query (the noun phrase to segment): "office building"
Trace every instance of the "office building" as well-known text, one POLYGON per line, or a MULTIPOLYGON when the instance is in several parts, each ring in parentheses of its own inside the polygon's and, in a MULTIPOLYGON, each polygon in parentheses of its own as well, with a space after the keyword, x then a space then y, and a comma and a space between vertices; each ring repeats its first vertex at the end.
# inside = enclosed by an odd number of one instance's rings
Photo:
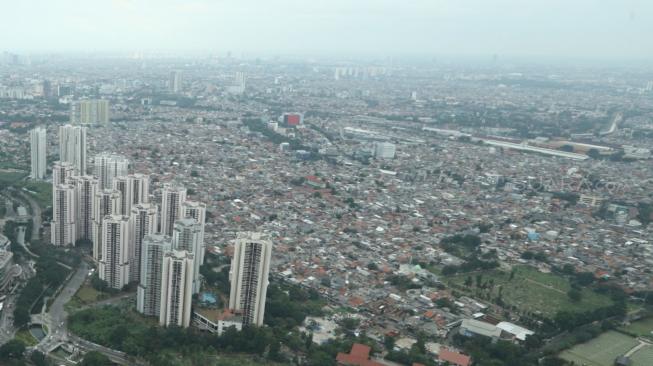
POLYGON ((194 218, 183 218, 176 221, 174 225, 172 240, 172 245, 174 250, 184 250, 194 254, 194 270, 192 278, 192 294, 199 293, 200 287, 199 269, 200 265, 200 255, 203 248, 200 240, 201 230, 201 226, 194 218))
POLYGON ((110 153, 101 153, 96 155, 94 161, 94 174, 98 177, 100 189, 108 189, 113 187, 113 178, 118 177, 127 176, 129 163, 128 159, 121 155, 110 153))
POLYGON ((60 161, 65 162, 70 162, 73 166, 75 175, 85 175, 86 171, 87 157, 86 153, 87 143, 87 131, 86 127, 80 126, 65 125, 59 127, 59 147, 60 161))
POLYGON ((171 241, 171 237, 156 234, 145 236, 142 241, 142 253, 140 265, 140 271, 139 284, 137 290, 137 311, 148 316, 160 316, 162 274, 163 258, 164 253, 172 250, 171 241))
POLYGON ((186 187, 172 183, 168 183, 163 186, 162 192, 161 227, 161 233, 165 235, 172 236, 175 221, 182 218, 182 204, 186 199, 186 187))
POLYGON ((158 209, 156 205, 144 203, 140 203, 133 206, 130 213, 130 239, 129 252, 130 274, 130 282, 140 280, 140 268, 144 237, 157 233, 157 219, 158 209))
POLYGON ((168 84, 168 90, 173 93, 178 93, 182 91, 183 89, 183 82, 182 71, 177 70, 171 72, 169 77, 168 84))
POLYGON ((232 260, 230 274, 231 286, 229 304, 229 308, 237 312, 241 312, 243 317, 243 325, 246 326, 251 324, 259 326, 263 324, 266 297, 272 250, 272 242, 262 233, 244 232, 238 234, 235 244, 234 256, 232 260))
POLYGON ((53 188, 60 184, 65 184, 70 177, 74 175, 74 169, 72 163, 58 161, 54 162, 52 172, 52 178, 53 188))
POLYGON ((186 251, 181 251, 173 250, 164 253, 163 258, 161 284, 161 294, 159 320, 160 325, 165 326, 175 326, 186 327, 190 326, 191 312, 192 288, 192 282, 194 258, 193 254, 186 251))
POLYGON ((128 251, 129 243, 129 217, 120 215, 106 215, 102 221, 102 257, 99 262, 99 267, 98 271, 100 279, 105 280, 109 288, 121 289, 129 283, 129 255, 128 251))
POLYGON ((31 130, 30 133, 31 162, 31 172, 30 177, 33 179, 43 179, 46 172, 46 160, 47 156, 46 143, 46 129, 42 127, 38 127, 31 130))
POLYGON ((93 222, 93 257, 95 261, 100 261, 104 252, 103 245, 102 223, 105 217, 109 215, 116 215, 120 201, 120 192, 113 190, 100 190, 99 187, 94 197, 93 210, 93 214, 92 218, 93 222))
POLYGON ((76 237, 75 208, 75 187, 69 184, 59 184, 54 186, 53 191, 53 218, 51 224, 51 244, 58 246, 69 246, 74 245, 76 237))
POLYGON ((75 187, 76 219, 76 239, 93 240, 93 217, 94 211, 93 209, 97 192, 98 182, 95 177, 86 175, 87 176, 73 176, 69 178, 70 183, 75 187))
POLYGON ((95 99, 91 100, 81 100, 76 102, 71 105, 71 109, 70 122, 73 124, 95 124, 106 125, 109 121, 109 116, 110 106, 108 100, 100 99, 95 99))
POLYGON ((186 201, 182 203, 182 217, 188 217, 193 218, 200 226, 200 231, 199 240, 201 248, 199 255, 199 263, 204 265, 205 249, 204 236, 206 216, 206 204, 200 202, 194 201, 186 201))

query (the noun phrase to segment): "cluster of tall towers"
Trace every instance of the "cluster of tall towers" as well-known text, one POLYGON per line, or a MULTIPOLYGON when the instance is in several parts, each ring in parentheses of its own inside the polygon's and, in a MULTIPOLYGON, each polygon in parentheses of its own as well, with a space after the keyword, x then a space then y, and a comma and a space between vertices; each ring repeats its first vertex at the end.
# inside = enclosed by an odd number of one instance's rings
MULTIPOLYGON (((206 216, 206 207, 204 203, 188 200, 186 188, 176 183, 165 183, 161 190, 161 211, 157 204, 150 201, 150 181, 148 175, 129 172, 129 160, 123 156, 111 153, 99 153, 93 160, 93 175, 87 174, 86 143, 87 127, 66 125, 59 128, 60 160, 54 163, 52 171, 53 197, 53 218, 51 224, 51 243, 57 246, 73 246, 79 239, 92 243, 92 256, 98 267, 98 275, 110 288, 121 289, 127 284, 137 282, 137 310, 145 315, 158 317, 160 325, 190 326, 192 295, 199 293, 201 287, 199 270, 205 259, 204 237, 206 216)), ((242 316, 243 325, 262 325, 273 244, 265 234, 246 232, 237 235, 230 274, 231 286, 229 308, 242 316)))
POLYGON ((131 282, 139 282, 138 307, 146 314, 159 316, 163 325, 188 326, 190 317, 190 301, 192 294, 199 292, 200 286, 199 268, 204 260, 204 229, 206 214, 206 204, 188 200, 184 186, 172 183, 165 184, 162 189, 162 209, 160 213, 156 203, 150 202, 150 181, 147 175, 129 172, 129 160, 123 156, 111 153, 101 153, 95 156, 93 162, 93 176, 86 173, 86 127, 66 125, 59 128, 60 152, 60 161, 55 162, 53 168, 53 219, 51 225, 51 243, 58 246, 73 246, 79 239, 92 242, 92 256, 98 267, 98 275, 111 288, 120 289, 131 282), (166 243, 159 252, 149 247, 154 243, 166 243))

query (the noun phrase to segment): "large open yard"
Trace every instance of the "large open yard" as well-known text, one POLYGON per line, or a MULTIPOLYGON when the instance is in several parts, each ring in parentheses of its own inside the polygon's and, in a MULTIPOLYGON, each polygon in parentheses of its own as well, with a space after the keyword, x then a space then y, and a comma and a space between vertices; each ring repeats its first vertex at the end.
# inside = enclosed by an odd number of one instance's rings
POLYGON ((50 183, 39 181, 28 181, 23 184, 24 190, 34 198, 42 209, 52 205, 52 186, 50 183))
POLYGON ((587 289, 583 289, 581 301, 573 302, 568 297, 567 293, 571 288, 569 281, 563 277, 555 274, 539 272, 536 268, 528 266, 517 266, 512 281, 510 272, 499 270, 493 270, 453 276, 449 278, 449 282, 453 284, 456 289, 466 292, 473 296, 478 295, 477 292, 489 293, 492 298, 497 298, 500 292, 505 303, 514 306, 520 310, 538 313, 551 318, 557 311, 586 311, 610 305, 612 302, 609 297, 599 294, 587 289), (465 288, 464 283, 468 276, 475 280, 478 274, 482 275, 482 282, 493 281, 493 289, 481 290, 474 285, 465 288))
POLYGON ((637 340, 621 333, 609 331, 590 341, 576 346, 571 349, 562 352, 560 357, 566 360, 575 362, 579 366, 585 364, 589 366, 612 366, 616 357, 623 355, 638 344, 637 340))
MULTIPOLYGON (((634 322, 627 326, 622 328, 626 332, 639 336, 646 337, 653 340, 653 316, 645 319, 634 322)), ((650 364, 653 365, 653 363, 650 364)))
POLYGON ((25 171, 12 169, 0 169, 0 188, 13 185, 19 181, 25 178, 29 173, 25 171))
MULTIPOLYGON (((630 336, 613 331, 609 331, 590 341, 576 346, 561 353, 560 357, 577 365, 598 366, 610 366, 614 365, 614 361, 617 357, 625 355, 632 349, 640 344, 638 340, 630 336)), ((653 365, 653 345, 645 344, 630 355, 632 362, 632 366, 648 366, 653 365)))

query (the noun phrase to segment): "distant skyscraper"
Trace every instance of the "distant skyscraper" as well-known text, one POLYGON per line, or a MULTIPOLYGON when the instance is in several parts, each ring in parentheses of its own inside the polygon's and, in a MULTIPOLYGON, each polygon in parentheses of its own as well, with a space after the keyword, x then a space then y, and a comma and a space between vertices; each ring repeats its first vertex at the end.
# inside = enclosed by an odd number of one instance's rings
POLYGON ((101 261, 104 251, 103 242, 102 222, 107 215, 115 215, 117 214, 120 201, 120 192, 108 189, 106 190, 100 190, 99 187, 94 199, 93 210, 93 257, 95 261, 101 261))
POLYGON ((158 210, 156 205, 140 203, 135 205, 131 208, 130 219, 130 246, 129 244, 130 281, 138 281, 140 278, 140 269, 143 246, 143 239, 147 236, 157 233, 157 218, 158 210))
POLYGON ((103 252, 98 271, 100 279, 105 280, 110 288, 121 289, 129 283, 129 255, 128 251, 129 241, 129 217, 118 215, 107 215, 102 221, 102 228, 103 252))
POLYGON ((160 314, 162 275, 163 257, 164 253, 172 250, 170 237, 161 235, 150 235, 143 238, 143 247, 140 266, 140 278, 137 293, 137 310, 141 313, 148 316, 159 316, 160 314))
POLYGON ((242 72, 236 72, 233 81, 232 85, 230 85, 227 89, 228 92, 232 94, 243 94, 246 88, 246 77, 244 73, 242 72))
POLYGON ((113 188, 121 192, 121 201, 119 209, 119 214, 125 215, 129 215, 131 211, 131 208, 134 204, 145 203, 149 201, 149 178, 147 175, 139 174, 131 174, 133 175, 119 176, 114 177, 113 182, 113 188))
POLYGON ((263 324, 266 296, 268 284, 268 279, 271 261, 272 243, 266 236, 260 233, 245 232, 238 234, 235 244, 234 256, 231 265, 230 276, 231 286, 229 308, 243 313, 243 326, 253 324, 259 326, 263 324))
POLYGON ((200 237, 201 233, 201 226, 194 218, 183 218, 175 221, 172 239, 172 245, 174 250, 184 250, 194 254, 194 270, 192 278, 192 290, 193 294, 198 293, 200 289, 199 269, 201 252, 203 248, 200 237))
POLYGON ((200 236, 199 240, 201 245, 201 249, 199 255, 199 263, 204 265, 205 249, 204 236, 206 216, 206 204, 200 202, 192 201, 186 201, 182 203, 182 217, 188 217, 193 218, 200 226, 200 236))
POLYGON ((31 172, 30 177, 33 179, 43 179, 46 172, 46 159, 47 155, 46 144, 46 130, 42 127, 38 127, 30 131, 31 163, 31 172))
POLYGON ((177 70, 171 72, 170 75, 168 83, 168 88, 170 92, 174 93, 178 93, 182 91, 183 85, 182 72, 177 70))
POLYGON ((97 192, 98 182, 96 178, 92 176, 74 176, 69 179, 71 183, 75 188, 76 216, 76 229, 77 239, 93 240, 93 215, 94 213, 93 206, 95 202, 95 197, 97 192))
POLYGON ((52 175, 53 181, 53 188, 60 184, 65 184, 70 177, 74 175, 74 168, 72 164, 67 162, 56 161, 53 165, 52 175))
POLYGON ((164 184, 162 191, 162 200, 161 223, 161 233, 165 235, 172 236, 175 221, 182 218, 182 212, 181 205, 186 199, 186 188, 182 186, 171 183, 164 184))
POLYGON ((76 102, 71 105, 71 109, 70 122, 73 124, 107 124, 109 120, 109 114, 110 108, 108 100, 100 99, 94 99, 92 100, 81 100, 76 102))
POLYGON ((75 208, 75 187, 69 184, 59 184, 54 186, 53 193, 53 218, 51 224, 51 244, 58 246, 65 246, 74 245, 76 237, 75 208))
POLYGON ((100 189, 107 189, 113 187, 113 179, 116 177, 126 176, 128 172, 129 161, 124 156, 110 153, 101 153, 96 155, 94 161, 95 170, 94 171, 96 176, 98 177, 100 189))
POLYGON ((188 327, 190 324, 191 311, 193 266, 194 262, 193 254, 186 251, 181 251, 173 250, 168 252, 164 253, 163 259, 162 274, 161 295, 159 321, 160 325, 165 326, 173 326, 188 327))
POLYGON ((86 175, 86 162, 87 158, 86 151, 86 136, 87 132, 86 127, 69 125, 59 126, 59 143, 60 161, 72 163, 73 165, 75 175, 86 175))

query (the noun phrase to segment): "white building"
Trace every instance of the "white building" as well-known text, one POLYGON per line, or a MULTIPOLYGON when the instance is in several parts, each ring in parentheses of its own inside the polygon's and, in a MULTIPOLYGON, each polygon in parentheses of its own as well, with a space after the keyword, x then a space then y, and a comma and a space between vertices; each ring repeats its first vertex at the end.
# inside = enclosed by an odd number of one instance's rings
POLYGON ((92 238, 93 244, 93 257, 95 261, 101 261, 104 252, 103 243, 102 222, 107 215, 115 215, 117 212, 120 200, 120 192, 108 189, 106 190, 101 190, 99 188, 94 197, 93 210, 93 234, 92 238))
POLYGON ((72 164, 73 163, 65 162, 58 161, 53 163, 52 178, 53 188, 60 184, 66 184, 69 178, 74 175, 74 168, 72 164))
POLYGON ((119 214, 126 215, 130 214, 132 206, 136 204, 145 203, 149 202, 149 178, 147 175, 139 174, 133 174, 125 176, 117 176, 113 178, 113 189, 117 190, 121 192, 121 199, 118 211, 119 214))
POLYGON ((172 240, 172 245, 174 250, 184 250, 194 254, 194 270, 192 276, 192 290, 193 294, 198 293, 200 289, 200 283, 199 272, 201 252, 203 248, 200 240, 201 230, 201 226, 194 218, 183 218, 176 221, 174 225, 172 240))
POLYGON ((141 203, 133 206, 130 213, 130 236, 129 251, 130 273, 130 281, 138 281, 140 278, 140 269, 143 246, 143 241, 146 236, 156 234, 157 230, 157 219, 158 209, 155 204, 141 203))
POLYGON ((204 264, 205 251, 204 234, 205 230, 206 212, 206 204, 200 202, 194 201, 186 201, 182 203, 182 217, 190 217, 194 219, 200 226, 200 235, 199 242, 200 240, 201 249, 199 253, 199 264, 204 264))
POLYGON ((31 172, 30 177, 33 179, 43 179, 46 172, 46 159, 47 155, 46 142, 46 129, 42 127, 38 127, 30 131, 31 164, 31 172))
POLYGON ((69 178, 70 182, 75 188, 76 218, 76 233, 77 239, 93 240, 93 220, 95 197, 97 193, 98 182, 95 177, 86 175, 87 176, 74 176, 69 178))
POLYGON ((103 251, 101 260, 99 262, 99 278, 107 282, 109 288, 121 289, 129 283, 129 218, 121 215, 106 215, 102 221, 102 237, 103 243, 102 247, 103 251))
POLYGON ((175 71, 171 71, 169 78, 168 85, 168 90, 173 93, 178 93, 182 91, 183 87, 183 80, 182 71, 176 70, 175 71))
POLYGON ((172 250, 171 241, 171 237, 156 234, 144 237, 140 268, 140 277, 137 292, 137 310, 141 313, 148 316, 159 316, 160 314, 162 275, 163 257, 164 253, 172 250))
POLYGON ((234 257, 231 264, 230 276, 231 286, 229 308, 237 312, 241 312, 243 317, 243 325, 255 324, 259 326, 263 324, 267 288, 269 283, 268 279, 271 261, 272 243, 266 236, 260 233, 244 232, 238 234, 235 244, 234 257))
POLYGON ((110 153, 101 153, 96 155, 94 161, 94 172, 99 181, 99 189, 107 189, 113 187, 113 179, 116 177, 126 176, 128 173, 128 169, 129 163, 128 159, 121 155, 110 153))
POLYGON ((395 157, 396 147, 394 144, 386 142, 376 142, 374 145, 374 151, 373 151, 375 158, 380 159, 392 159, 395 157))
POLYGON ((192 288, 192 282, 194 258, 193 254, 186 251, 181 251, 173 250, 164 253, 163 258, 161 285, 161 293, 159 323, 163 326, 175 326, 186 327, 190 326, 191 312, 192 288))
POLYGON ((90 100, 81 100, 71 104, 70 122, 73 124, 99 124, 106 125, 109 120, 110 105, 108 100, 100 99, 94 99, 90 100))
POLYGON ((59 126, 59 147, 60 161, 65 162, 70 162, 73 166, 75 175, 85 175, 86 173, 87 158, 86 147, 87 143, 86 139, 87 131, 86 127, 69 125, 59 126))
POLYGON ((51 224, 51 244, 58 246, 63 246, 74 245, 76 239, 75 206, 75 187, 69 184, 57 184, 53 190, 53 218, 51 224))
POLYGON ((162 192, 161 226, 161 233, 165 235, 172 236, 175 221, 182 218, 182 210, 181 208, 182 204, 186 199, 187 192, 185 187, 172 183, 168 183, 164 185, 162 192))

